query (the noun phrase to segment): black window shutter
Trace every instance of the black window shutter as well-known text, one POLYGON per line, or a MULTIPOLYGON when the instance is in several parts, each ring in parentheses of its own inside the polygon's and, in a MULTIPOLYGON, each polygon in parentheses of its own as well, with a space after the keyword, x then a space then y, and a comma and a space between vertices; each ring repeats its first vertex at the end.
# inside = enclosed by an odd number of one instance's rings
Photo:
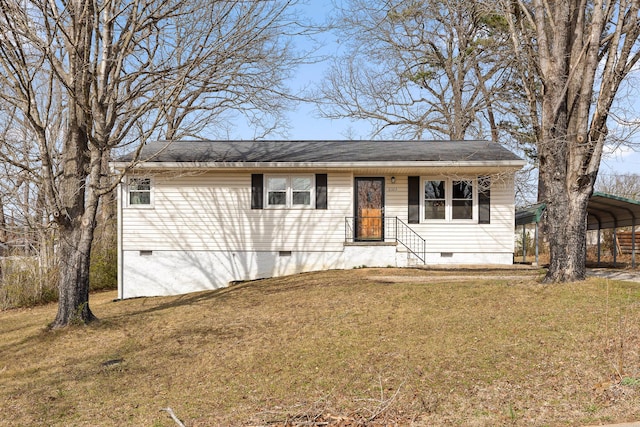
POLYGON ((251 209, 263 209, 263 174, 251 174, 251 209))
POLYGON ((420 223, 420 180, 419 176, 408 176, 408 223, 420 223))
POLYGON ((327 209, 327 174, 315 174, 315 181, 316 189, 315 193, 316 197, 316 209, 327 209))
POLYGON ((478 177, 478 204, 479 208, 478 217, 478 224, 490 224, 490 219, 491 215, 490 210, 490 177, 478 177))

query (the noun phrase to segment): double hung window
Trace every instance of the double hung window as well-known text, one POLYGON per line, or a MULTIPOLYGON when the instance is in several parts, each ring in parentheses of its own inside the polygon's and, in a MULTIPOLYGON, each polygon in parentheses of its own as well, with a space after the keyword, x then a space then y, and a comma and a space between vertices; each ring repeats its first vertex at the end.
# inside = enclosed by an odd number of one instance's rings
POLYGON ((451 220, 469 220, 473 219, 474 197, 474 188, 473 181, 467 180, 463 180, 461 181, 452 181, 452 201, 451 205, 452 207, 451 220))
POLYGON ((266 208, 310 208, 313 206, 314 194, 314 175, 274 175, 265 177, 266 208))
POLYGON ((422 218, 422 222, 437 221, 460 221, 462 222, 478 220, 478 202, 477 179, 469 179, 433 178, 428 177, 423 179, 422 218))
POLYGON ((152 204, 152 185, 151 178, 139 177, 134 178, 129 178, 127 185, 128 193, 128 206, 145 207, 150 207, 152 204))
POLYGON ((267 177, 267 205, 271 207, 280 206, 285 207, 287 204, 287 197, 288 177, 267 177))
POLYGON ((424 219, 429 220, 444 220, 446 217, 446 198, 445 187, 446 181, 442 180, 424 180, 424 219))

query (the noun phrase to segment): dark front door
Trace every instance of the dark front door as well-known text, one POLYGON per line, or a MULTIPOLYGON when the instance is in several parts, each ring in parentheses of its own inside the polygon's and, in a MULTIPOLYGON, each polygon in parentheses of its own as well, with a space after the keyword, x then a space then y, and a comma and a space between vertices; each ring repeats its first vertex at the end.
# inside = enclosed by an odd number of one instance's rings
POLYGON ((355 178, 355 217, 356 240, 383 241, 384 233, 383 227, 384 223, 383 219, 384 211, 384 178, 355 178))

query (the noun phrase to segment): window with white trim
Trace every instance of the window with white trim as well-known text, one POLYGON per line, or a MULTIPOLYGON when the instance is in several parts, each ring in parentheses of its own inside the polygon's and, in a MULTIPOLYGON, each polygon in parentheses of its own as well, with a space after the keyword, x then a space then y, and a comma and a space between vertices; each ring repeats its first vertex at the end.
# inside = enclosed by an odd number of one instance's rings
POLYGON ((473 181, 469 180, 454 180, 452 183, 452 214, 451 216, 452 220, 461 220, 459 219, 469 220, 473 219, 474 195, 473 189, 474 189, 473 181))
POLYGON ((265 192, 266 196, 265 207, 270 208, 312 208, 314 205, 314 175, 267 175, 265 178, 265 192))
POLYGON ((127 199, 127 205, 131 207, 150 207, 152 204, 152 183, 151 178, 145 177, 138 177, 134 178, 129 178, 127 185, 128 194, 127 199))
POLYGON ((311 200, 313 184, 313 176, 291 176, 292 206, 311 206, 311 200))
POLYGON ((439 221, 444 221, 467 222, 478 220, 478 195, 476 187, 476 179, 457 179, 433 177, 425 177, 422 182, 423 193, 422 202, 422 222, 439 221))
POLYGON ((267 206, 274 207, 279 206, 286 207, 287 203, 287 198, 288 178, 279 176, 277 177, 267 177, 266 184, 267 202, 267 206))
POLYGON ((446 213, 446 200, 445 187, 446 181, 442 180, 424 180, 424 220, 444 220, 446 213))

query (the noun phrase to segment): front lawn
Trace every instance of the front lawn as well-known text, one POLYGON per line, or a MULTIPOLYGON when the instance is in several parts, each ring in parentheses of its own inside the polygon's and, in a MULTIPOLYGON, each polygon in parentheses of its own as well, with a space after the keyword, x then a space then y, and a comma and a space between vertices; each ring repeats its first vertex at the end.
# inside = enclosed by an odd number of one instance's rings
POLYGON ((91 305, 100 321, 90 326, 51 332, 44 328, 55 316, 55 305, 0 312, 0 425, 119 426, 176 426, 164 408, 170 407, 186 426, 235 425, 388 425, 522 425, 581 425, 640 420, 640 284, 596 279, 565 285, 541 285, 536 271, 505 270, 487 271, 434 271, 411 269, 361 269, 304 274, 244 283, 220 290, 174 297, 144 298, 114 302, 115 292, 92 294, 91 305))

